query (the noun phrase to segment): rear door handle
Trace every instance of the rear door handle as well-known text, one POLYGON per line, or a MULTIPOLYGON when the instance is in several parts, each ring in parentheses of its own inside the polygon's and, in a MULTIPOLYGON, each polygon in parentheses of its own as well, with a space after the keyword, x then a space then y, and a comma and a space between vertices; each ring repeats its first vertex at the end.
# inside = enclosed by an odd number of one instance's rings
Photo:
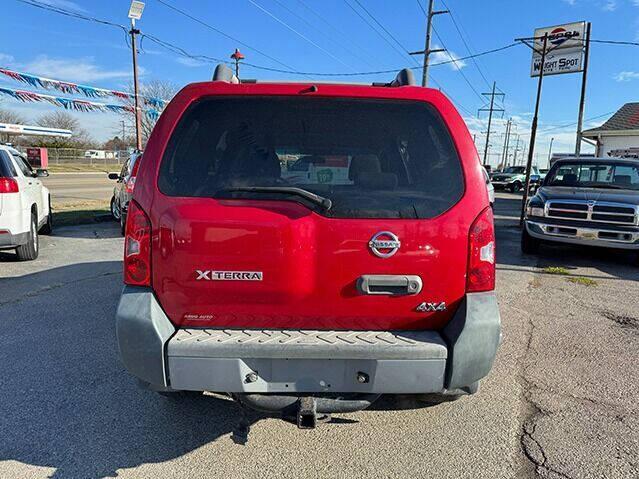
POLYGON ((357 288, 361 294, 370 295, 414 295, 421 292, 423 285, 421 277, 416 275, 363 275, 357 279, 357 288))

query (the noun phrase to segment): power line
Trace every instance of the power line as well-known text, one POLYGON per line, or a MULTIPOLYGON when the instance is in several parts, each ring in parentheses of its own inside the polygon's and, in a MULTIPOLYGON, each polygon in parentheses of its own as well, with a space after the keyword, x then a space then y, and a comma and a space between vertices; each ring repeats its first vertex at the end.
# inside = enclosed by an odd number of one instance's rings
POLYGON ((410 51, 402 45, 392 33, 387 29, 386 29, 382 23, 378 21, 376 17, 358 0, 354 0, 357 4, 388 36, 413 60, 417 63, 417 61, 412 57, 410 57, 410 51))
MULTIPOLYGON (((430 26, 441 44, 446 53, 454 64, 456 69, 461 75, 465 81, 478 98, 483 102, 483 98, 461 69, 460 65, 458 63, 459 60, 455 59, 449 49, 448 49, 440 35, 438 33, 434 26, 430 26)), ((425 10, 421 4, 420 0, 416 0, 418 5, 426 17, 428 14, 425 10)))
MULTIPOLYGON (((574 122, 566 124, 560 125, 544 128, 542 128, 538 131, 543 132, 547 132, 569 127, 577 124, 577 122, 574 122)), ((591 121, 604 117, 612 115, 616 111, 612 111, 593 117, 591 117, 583 121, 591 121)))
MULTIPOLYGON (((354 0, 357 4, 390 38, 419 66, 410 68, 413 69, 422 68, 416 60, 410 55, 410 51, 404 47, 390 31, 383 26, 369 10, 365 8, 359 0, 354 0)), ((437 87, 449 97, 457 106, 471 116, 473 114, 460 103, 454 100, 452 96, 444 90, 440 83, 433 78, 431 74, 429 77, 437 87)), ((346 0, 344 2, 379 35, 397 51, 399 51, 376 29, 346 0)))
POLYGON ((404 57, 404 53, 388 40, 388 38, 381 34, 378 29, 377 29, 356 9, 350 4, 348 0, 343 0, 349 8, 361 19, 379 36, 401 56, 404 57))
POLYGON ((348 68, 352 69, 352 67, 344 62, 340 59, 304 35, 298 31, 269 11, 257 3, 253 0, 248 0, 250 3, 275 20, 304 40, 323 52, 328 55, 335 60, 348 68))
MULTIPOLYGON (((359 45, 350 39, 349 35, 346 34, 340 29, 335 26, 319 13, 310 6, 303 0, 297 0, 303 7, 309 11, 335 32, 340 35, 341 38, 349 43, 370 57, 371 56, 371 52, 363 48, 359 45)), ((366 63, 372 66, 372 64, 366 60, 362 59, 366 63)))
POLYGON ((465 81, 479 99, 483 101, 483 99, 477 90, 464 73, 458 63, 459 60, 455 59, 449 49, 448 49, 440 35, 438 33, 434 26, 432 26, 433 31, 444 49, 446 53, 454 64, 456 69, 461 75, 465 81))
MULTIPOLYGON (((365 8, 359 0, 354 0, 357 4, 398 46, 418 65, 420 64, 410 55, 410 51, 404 47, 390 31, 383 26, 369 10, 365 8)), ((429 77, 441 91, 445 93, 460 109, 464 110, 467 114, 472 115, 472 113, 460 103, 454 100, 452 96, 444 90, 440 83, 435 80, 430 74, 429 77)), ((349 3, 345 0, 348 5, 363 19, 365 20, 349 3)), ((421 64, 420 66, 411 68, 421 68, 421 64)), ((375 28, 374 30, 381 36, 375 28)), ((455 62, 451 55, 451 60, 455 62)), ((369 26, 373 27, 369 22, 369 26)))
POLYGON ((279 0, 272 0, 290 14, 301 21, 308 26, 316 31, 331 43, 342 49, 346 51, 363 62, 372 67, 374 66, 367 60, 349 48, 342 42, 338 41, 314 24, 293 10, 289 7, 283 2, 279 0))
POLYGON ((60 7, 56 7, 50 4, 40 2, 36 0, 15 0, 21 3, 26 4, 41 9, 50 11, 67 16, 110 26, 116 27, 121 29, 128 34, 128 29, 126 26, 105 20, 100 19, 79 13, 67 10, 60 7))
POLYGON ((602 40, 597 40, 591 39, 590 42, 595 43, 605 44, 620 45, 639 46, 639 42, 628 41, 624 41, 602 40))
POLYGON ((290 69, 294 68, 288 65, 258 49, 230 35, 206 22, 171 4, 163 0, 155 0, 170 9, 192 20, 217 33, 249 49, 271 60, 280 65, 290 69))
MULTIPOLYGON (((268 67, 248 62, 244 62, 241 64, 260 70, 273 72, 308 76, 327 77, 342 77, 369 76, 381 74, 395 73, 405 67, 398 67, 390 69, 373 71, 353 72, 321 72, 290 70, 268 67)), ((227 60, 219 59, 205 55, 188 53, 186 50, 171 43, 160 39, 150 34, 142 33, 141 36, 146 37, 150 40, 162 46, 170 46, 171 50, 178 54, 195 60, 206 61, 214 61, 218 63, 229 63, 227 60)), ((519 43, 512 43, 512 44, 501 47, 476 54, 476 56, 481 56, 505 50, 519 45, 519 43)), ((433 66, 446 65, 454 62, 451 61, 443 61, 431 65, 433 66)), ((413 70, 422 68, 421 66, 407 67, 413 70)), ((459 57, 457 61, 468 59, 470 57, 459 57)))
MULTIPOLYGON (((473 52, 464 37, 462 33, 462 29, 456 20, 455 16, 452 10, 448 6, 444 0, 441 0, 445 8, 449 11, 450 17, 452 21, 454 26, 458 33, 469 55, 473 55, 473 52)), ((490 87, 490 83, 484 74, 475 58, 471 58, 475 66, 488 87, 490 87)))

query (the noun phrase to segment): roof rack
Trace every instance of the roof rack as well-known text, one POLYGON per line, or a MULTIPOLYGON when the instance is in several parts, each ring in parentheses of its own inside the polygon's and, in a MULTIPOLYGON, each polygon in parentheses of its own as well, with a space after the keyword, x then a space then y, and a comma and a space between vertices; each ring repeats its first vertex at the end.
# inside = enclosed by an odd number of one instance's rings
MULTIPOLYGON (((244 83, 257 83, 258 81, 254 79, 248 79, 240 80, 226 64, 218 64, 215 69, 212 79, 212 81, 222 81, 235 84, 244 83)), ((406 68, 399 71, 394 80, 390 82, 375 82, 371 84, 374 86, 391 87, 412 86, 416 85, 414 74, 411 69, 406 68)))
POLYGON ((405 69, 400 70, 394 80, 388 83, 382 82, 375 82, 371 85, 376 86, 394 87, 407 86, 415 86, 416 83, 412 69, 405 68, 405 69))

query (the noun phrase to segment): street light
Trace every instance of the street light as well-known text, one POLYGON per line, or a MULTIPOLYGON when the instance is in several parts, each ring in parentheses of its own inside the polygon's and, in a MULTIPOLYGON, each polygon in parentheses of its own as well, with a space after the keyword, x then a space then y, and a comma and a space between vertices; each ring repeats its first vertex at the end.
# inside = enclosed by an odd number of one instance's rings
POLYGON ((130 7, 128 17, 133 20, 132 24, 135 20, 140 20, 145 6, 144 2, 135 0, 133 0, 130 7))
POLYGON ((145 6, 144 2, 132 0, 128 15, 131 20, 131 28, 130 32, 131 38, 133 65, 134 89, 135 121, 136 125, 136 149, 140 152, 142 148, 141 127, 141 117, 139 105, 138 71, 137 64, 137 58, 136 35, 141 32, 135 28, 135 21, 140 20, 145 6))

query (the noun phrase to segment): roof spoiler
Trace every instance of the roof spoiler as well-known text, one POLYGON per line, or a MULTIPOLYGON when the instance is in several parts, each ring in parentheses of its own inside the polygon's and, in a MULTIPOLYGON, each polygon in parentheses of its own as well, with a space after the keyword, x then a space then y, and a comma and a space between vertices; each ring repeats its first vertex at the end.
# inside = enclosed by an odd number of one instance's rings
POLYGON ((237 77, 229 67, 224 64, 218 64, 215 69, 213 74, 212 81, 222 81, 236 84, 241 83, 237 77))
POLYGON ((379 82, 373 83, 373 86, 400 87, 401 86, 415 86, 416 83, 413 71, 411 69, 405 68, 398 72, 394 80, 388 83, 383 82, 379 82))

